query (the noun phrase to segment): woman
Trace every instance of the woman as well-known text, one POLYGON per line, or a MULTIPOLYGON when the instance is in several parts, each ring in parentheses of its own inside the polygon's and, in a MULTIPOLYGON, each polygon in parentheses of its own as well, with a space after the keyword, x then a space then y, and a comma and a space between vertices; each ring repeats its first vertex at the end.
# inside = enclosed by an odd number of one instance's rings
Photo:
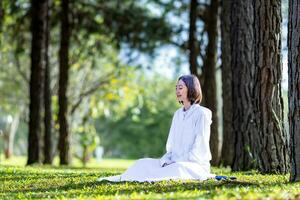
POLYGON ((209 146, 210 130, 211 120, 212 114, 210 110, 199 105, 202 99, 202 95, 200 83, 197 77, 193 75, 185 75, 178 78, 176 86, 176 95, 178 100, 182 107, 175 112, 172 122, 166 146, 166 153, 159 159, 148 158, 140 159, 132 166, 126 170, 123 174, 109 177, 99 178, 98 181, 107 180, 116 182, 121 181, 137 181, 141 182, 148 181, 175 180, 184 180, 188 179, 203 180, 216 177, 210 173, 210 166, 211 154, 209 146))

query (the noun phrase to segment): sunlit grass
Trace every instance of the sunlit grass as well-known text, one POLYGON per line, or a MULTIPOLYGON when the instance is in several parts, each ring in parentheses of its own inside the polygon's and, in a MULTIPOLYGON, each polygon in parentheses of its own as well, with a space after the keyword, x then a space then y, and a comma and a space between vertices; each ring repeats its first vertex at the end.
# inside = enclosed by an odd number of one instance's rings
MULTIPOLYGON (((111 168, 109 169, 116 168, 121 168, 125 169, 129 167, 129 166, 133 164, 134 160, 122 159, 105 159, 97 160, 93 158, 84 166, 80 160, 75 158, 73 158, 71 162, 71 166, 74 167, 78 167, 97 168, 111 168)), ((27 158, 23 156, 14 156, 9 159, 4 159, 4 157, 2 154, 0 161, 0 165, 5 166, 25 166, 27 161, 27 158)), ((59 166, 59 158, 55 157, 53 162, 53 166, 59 166)))
POLYGON ((15 159, 0 165, 0 199, 26 199, 30 198, 43 199, 48 198, 71 199, 169 199, 182 199, 186 198, 199 199, 295 199, 300 198, 300 183, 293 184, 288 182, 288 175, 263 175, 253 171, 234 173, 225 168, 213 168, 213 172, 219 175, 225 175, 236 176, 238 180, 232 181, 222 181, 210 180, 202 182, 198 181, 166 181, 154 183, 123 183, 96 182, 98 177, 114 175, 122 173, 133 161, 110 159, 106 159, 98 163, 91 164, 88 168, 84 168, 80 165, 70 167, 48 166, 41 166, 25 167, 21 165, 15 166, 10 166, 19 159, 15 159))

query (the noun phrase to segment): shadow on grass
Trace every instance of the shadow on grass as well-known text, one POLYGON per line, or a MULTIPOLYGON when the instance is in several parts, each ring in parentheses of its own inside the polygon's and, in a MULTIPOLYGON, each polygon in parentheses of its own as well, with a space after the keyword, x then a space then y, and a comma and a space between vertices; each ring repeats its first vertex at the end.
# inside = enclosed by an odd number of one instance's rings
POLYGON ((54 197, 62 193, 65 195, 72 196, 87 195, 85 196, 96 195, 104 195, 127 194, 129 195, 134 192, 138 193, 142 192, 146 194, 149 193, 163 193, 183 191, 189 191, 200 190, 211 191, 215 190, 220 187, 228 189, 233 188, 249 187, 250 186, 254 188, 259 187, 259 184, 255 184, 247 182, 235 181, 220 181, 188 182, 181 182, 179 183, 174 181, 166 182, 148 183, 128 182, 114 183, 106 181, 98 182, 92 181, 87 182, 79 183, 78 184, 70 183, 64 185, 44 188, 34 189, 20 189, 12 191, 6 191, 13 196, 19 193, 27 193, 32 197, 43 197, 47 192, 47 197, 54 197))
POLYGON ((229 189, 250 187, 253 188, 258 188, 262 186, 270 186, 272 187, 281 184, 288 184, 284 182, 278 183, 259 183, 251 181, 241 181, 237 180, 231 181, 220 181, 212 180, 201 182, 196 181, 188 182, 183 182, 167 181, 152 183, 126 182, 115 183, 106 181, 98 182, 94 181, 98 177, 114 175, 119 174, 119 173, 101 171, 101 168, 94 168, 96 171, 89 172, 90 169, 83 168, 85 171, 83 171, 79 175, 77 169, 82 170, 82 168, 74 167, 54 167, 52 166, 48 169, 62 169, 56 173, 50 172, 43 172, 41 171, 37 173, 32 171, 28 172, 24 169, 16 172, 12 171, 4 172, 6 171, 0 171, 0 182, 11 180, 12 181, 21 181, 13 187, 6 187, 0 190, 0 196, 4 195, 9 198, 17 197, 21 194, 31 198, 53 198, 59 196, 65 196, 69 197, 84 196, 109 195, 121 194, 128 195, 132 193, 139 193, 141 192, 145 194, 152 193, 164 193, 186 191, 192 191, 196 190, 203 191, 207 191, 204 196, 207 196, 216 194, 218 189, 229 189), (67 170, 71 169, 76 171, 65 173, 63 169, 67 170), (84 177, 81 180, 80 177, 84 177), (34 181, 36 180, 42 180, 40 181, 34 181))
MULTIPOLYGON (((41 182, 45 181, 50 181, 50 182, 55 179, 59 180, 62 179, 66 179, 64 180, 70 179, 84 177, 84 178, 91 177, 91 178, 103 176, 111 176, 116 175, 121 173, 112 171, 108 172, 106 171, 98 170, 99 172, 94 171, 92 172, 84 171, 81 173, 76 172, 76 171, 67 173, 63 171, 60 171, 56 173, 50 172, 36 172, 28 171, 30 172, 24 171, 20 171, 16 170, 18 171, 0 171, 0 185, 1 185, 8 181, 12 181, 17 184, 18 184, 19 180, 23 182, 20 184, 24 184, 24 180, 26 182, 38 181, 41 182)), ((1 191, 5 191, 5 189, 1 188, 3 190, 0 190, 1 191)))

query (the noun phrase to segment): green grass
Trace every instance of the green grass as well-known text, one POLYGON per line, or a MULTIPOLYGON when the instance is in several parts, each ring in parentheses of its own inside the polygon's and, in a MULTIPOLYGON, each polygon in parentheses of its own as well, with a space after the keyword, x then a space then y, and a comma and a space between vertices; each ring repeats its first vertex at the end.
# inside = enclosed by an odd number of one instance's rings
POLYGON ((0 199, 45 199, 49 198, 68 199, 166 199, 181 199, 185 198, 194 199, 274 199, 300 199, 300 183, 288 183, 288 175, 262 175, 254 171, 239 173, 232 173, 229 169, 221 168, 213 168, 213 172, 220 175, 230 175, 238 177, 236 181, 222 181, 210 180, 202 182, 196 181, 166 181, 154 183, 132 183, 126 182, 120 183, 96 182, 96 179, 101 176, 115 175, 123 172, 127 167, 134 162, 131 160, 104 160, 99 163, 95 163, 87 168, 79 166, 68 167, 48 166, 36 166, 30 167, 14 166, 9 165, 16 162, 13 160, 0 164, 0 199))
MULTIPOLYGON (((122 159, 105 159, 98 162, 97 163, 96 159, 91 159, 87 164, 85 167, 92 168, 96 167, 95 168, 99 167, 104 168, 128 168, 132 163, 133 165, 134 160, 122 159)), ((15 156, 9 159, 4 159, 4 155, 3 154, 1 155, 0 153, 0 165, 5 166, 25 166, 26 164, 27 158, 24 156, 15 156)), ((73 161, 72 162, 71 165, 77 167, 84 167, 80 160, 75 158, 71 160, 73 161)), ((59 166, 59 158, 57 157, 55 157, 53 163, 54 166, 59 166)))

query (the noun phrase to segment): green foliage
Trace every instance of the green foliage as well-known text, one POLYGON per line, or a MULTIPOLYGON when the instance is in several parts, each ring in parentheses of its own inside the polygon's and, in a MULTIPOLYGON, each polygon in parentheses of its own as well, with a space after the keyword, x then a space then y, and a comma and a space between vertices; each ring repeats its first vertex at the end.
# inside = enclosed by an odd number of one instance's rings
POLYGON ((3 1, 3 9, 4 15, 3 19, 2 26, 3 33, 1 34, 0 57, 0 92, 0 104, 3 111, 9 114, 14 114, 20 112, 28 104, 27 91, 29 90, 28 83, 29 71, 27 71, 30 60, 28 58, 30 57, 28 47, 26 50, 25 45, 29 45, 29 33, 23 31, 30 27, 27 19, 26 21, 26 17, 28 5, 24 3, 18 6, 16 5, 15 1, 3 1))
POLYGON ((77 129, 73 132, 77 135, 74 136, 77 138, 80 148, 81 146, 80 153, 81 155, 79 156, 83 164, 86 165, 86 164, 90 159, 91 155, 98 145, 100 145, 100 139, 98 135, 96 133, 95 127, 90 123, 86 123, 76 128, 77 129))
MULTIPOLYGON (((124 113, 129 107, 133 107, 139 91, 136 69, 120 62, 119 53, 122 43, 134 49, 148 53, 168 41, 171 36, 171 28, 166 21, 163 16, 154 15, 150 9, 134 0, 118 1, 82 1, 74 1, 70 6, 72 14, 71 24, 72 32, 69 51, 70 61, 69 86, 68 85, 70 131, 74 134, 74 154, 78 151, 76 144, 83 144, 87 141, 94 141, 95 136, 91 133, 86 133, 85 136, 90 138, 83 139, 82 134, 78 133, 78 127, 85 126, 83 119, 87 117, 91 120, 104 115, 107 117, 112 110, 124 113)), ((0 104, 3 114, 21 113, 22 118, 20 124, 24 125, 28 122, 29 86, 31 40, 30 25, 30 0, 3 0, 4 17, 1 26, 3 33, 1 31, 0 62, 0 104)), ((60 38, 60 24, 59 20, 60 0, 54 0, 51 7, 50 32, 50 62, 53 117, 54 121, 54 133, 58 130, 57 120, 58 106, 57 94, 58 86, 58 53, 60 38)), ((22 143, 26 146, 25 140, 27 132, 27 126, 21 126, 16 137, 16 144, 22 143)), ((22 148, 21 152, 27 152, 22 148)))
POLYGON ((150 183, 124 182, 120 183, 96 182, 98 177, 120 174, 125 169, 93 168, 86 169, 78 168, 61 168, 39 167, 8 167, 0 166, 0 199, 30 199, 34 198, 43 199, 49 198, 70 199, 78 198, 81 199, 182 199, 186 198, 193 199, 285 199, 297 199, 300 195, 299 189, 300 183, 288 183, 288 177, 283 175, 265 175, 259 174, 255 171, 239 173, 233 173, 226 169, 213 169, 214 173, 226 175, 237 176, 237 181, 222 181, 210 180, 201 182, 197 181, 166 181, 150 183))
POLYGON ((128 0, 124 1, 111 1, 105 5, 104 5, 102 10, 99 11, 103 13, 104 25, 110 28, 110 30, 114 33, 114 37, 116 41, 120 41, 128 44, 132 48, 138 49, 144 52, 152 52, 155 48, 160 46, 169 42, 173 33, 172 31, 172 27, 167 23, 165 18, 159 15, 155 16, 144 4, 137 1, 128 0))
MULTIPOLYGON (((152 79, 145 79, 141 76, 138 81, 140 87, 128 88, 139 94, 134 96, 133 104, 131 104, 124 111, 119 109, 119 107, 114 107, 108 104, 107 108, 111 108, 110 115, 101 117, 95 121, 98 132, 103 140, 102 144, 104 147, 106 156, 114 156, 126 158, 136 158, 148 156, 155 157, 161 156, 165 151, 165 145, 169 131, 173 114, 175 112, 179 105, 176 100, 174 87, 175 81, 165 79, 155 74, 152 79)), ((126 101, 126 97, 124 98, 117 98, 124 103, 126 101)), ((116 106, 120 103, 116 102, 116 106)))

